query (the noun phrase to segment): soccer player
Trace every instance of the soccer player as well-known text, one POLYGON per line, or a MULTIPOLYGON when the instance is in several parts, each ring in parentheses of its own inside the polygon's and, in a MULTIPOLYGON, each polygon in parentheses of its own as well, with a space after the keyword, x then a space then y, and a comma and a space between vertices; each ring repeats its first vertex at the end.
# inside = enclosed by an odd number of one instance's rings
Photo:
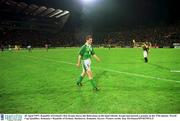
POLYGON ((11 45, 9 43, 8 48, 8 50, 11 51, 11 45))
POLYGON ((31 45, 29 45, 27 46, 28 52, 32 52, 32 50, 31 45))
POLYGON ((86 42, 81 48, 79 52, 77 63, 77 67, 80 67, 80 63, 82 62, 82 66, 83 70, 78 80, 77 79, 77 84, 78 86, 82 86, 82 83, 81 83, 86 74, 88 75, 89 81, 90 81, 94 91, 98 91, 99 89, 97 87, 95 80, 93 79, 93 75, 91 69, 91 56, 93 56, 98 62, 100 61, 99 57, 95 54, 94 49, 92 47, 92 42, 93 40, 91 35, 87 35, 89 36, 86 36, 86 42))
POLYGON ((145 63, 149 62, 148 61, 149 48, 149 46, 145 43, 144 42, 143 49, 143 54, 145 63))
POLYGON ((111 46, 109 43, 108 45, 109 51, 111 47, 111 46))
POLYGON ((45 44, 46 51, 48 52, 49 47, 48 44, 45 44))

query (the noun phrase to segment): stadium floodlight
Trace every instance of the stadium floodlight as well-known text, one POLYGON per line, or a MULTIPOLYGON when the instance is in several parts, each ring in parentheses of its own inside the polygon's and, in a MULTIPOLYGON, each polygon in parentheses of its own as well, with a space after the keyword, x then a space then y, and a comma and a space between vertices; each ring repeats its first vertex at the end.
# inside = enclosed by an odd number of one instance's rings
POLYGON ((56 18, 59 18, 70 13, 69 11, 64 11, 64 12, 56 16, 56 18))
POLYGON ((97 0, 80 0, 84 3, 87 4, 95 2, 97 0))

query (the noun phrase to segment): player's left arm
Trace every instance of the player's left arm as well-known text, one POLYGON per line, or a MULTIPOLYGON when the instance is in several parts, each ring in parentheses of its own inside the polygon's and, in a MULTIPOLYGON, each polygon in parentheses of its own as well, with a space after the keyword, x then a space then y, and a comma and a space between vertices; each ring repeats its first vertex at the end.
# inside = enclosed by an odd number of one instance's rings
POLYGON ((99 62, 100 62, 100 58, 95 54, 92 56, 99 62))
POLYGON ((93 48, 91 53, 95 59, 99 62, 100 62, 100 59, 95 53, 93 48))

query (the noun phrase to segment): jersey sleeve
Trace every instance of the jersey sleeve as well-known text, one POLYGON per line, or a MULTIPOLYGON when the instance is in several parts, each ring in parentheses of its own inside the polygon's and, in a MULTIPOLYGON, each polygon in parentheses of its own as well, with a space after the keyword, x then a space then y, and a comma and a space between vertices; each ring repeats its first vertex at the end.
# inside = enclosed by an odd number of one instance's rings
POLYGON ((91 53, 93 56, 95 53, 93 47, 91 53))
POLYGON ((79 52, 79 55, 83 56, 83 55, 85 51, 85 46, 82 46, 79 52))

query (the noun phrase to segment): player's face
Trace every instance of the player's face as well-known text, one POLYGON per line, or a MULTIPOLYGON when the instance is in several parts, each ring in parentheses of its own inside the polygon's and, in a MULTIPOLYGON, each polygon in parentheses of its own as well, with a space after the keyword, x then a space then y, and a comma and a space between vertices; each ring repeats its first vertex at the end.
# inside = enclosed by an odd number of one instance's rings
POLYGON ((89 38, 88 43, 89 44, 91 45, 93 41, 93 39, 91 38, 89 38))

